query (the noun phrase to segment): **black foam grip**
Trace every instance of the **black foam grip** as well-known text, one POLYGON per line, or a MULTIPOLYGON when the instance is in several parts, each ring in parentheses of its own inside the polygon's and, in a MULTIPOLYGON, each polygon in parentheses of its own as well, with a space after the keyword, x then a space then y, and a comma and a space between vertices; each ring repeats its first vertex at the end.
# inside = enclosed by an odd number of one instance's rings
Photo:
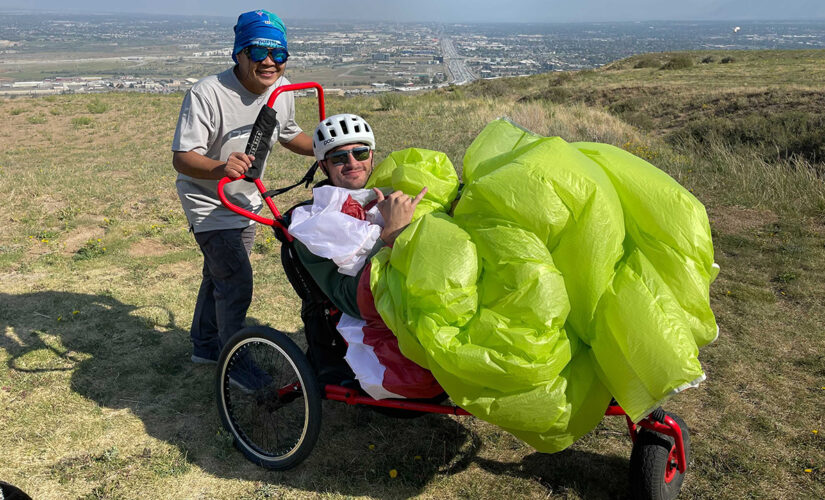
POLYGON ((246 154, 254 155, 255 158, 250 168, 245 175, 245 179, 251 181, 259 178, 262 172, 264 164, 270 150, 270 142, 277 125, 275 110, 267 106, 263 106, 256 119, 249 136, 245 151, 246 154))

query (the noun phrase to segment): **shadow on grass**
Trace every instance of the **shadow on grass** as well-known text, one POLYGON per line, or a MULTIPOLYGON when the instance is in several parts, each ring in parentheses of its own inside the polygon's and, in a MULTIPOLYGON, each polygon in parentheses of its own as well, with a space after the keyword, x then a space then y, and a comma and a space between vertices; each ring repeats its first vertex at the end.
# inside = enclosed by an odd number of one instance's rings
MULTIPOLYGON (((149 468, 158 477, 184 475, 193 465, 217 477, 256 481, 264 497, 276 488, 287 486, 307 491, 385 497, 416 495, 436 474, 451 474, 464 469, 472 462, 479 447, 478 439, 458 421, 440 415, 425 415, 417 419, 399 420, 337 403, 325 402, 320 442, 308 460, 290 472, 274 473, 254 466, 232 447, 230 438, 223 432, 217 415, 214 392, 214 367, 191 364, 188 332, 178 326, 173 313, 163 306, 137 307, 107 296, 47 291, 16 295, 0 294, 0 344, 9 356, 7 363, 13 391, 24 393, 36 387, 53 387, 55 399, 59 399, 67 380, 72 391, 108 409, 127 409, 141 420, 148 435, 173 445, 178 452, 161 452, 147 448, 135 454, 113 450, 87 450, 82 443, 66 457, 49 467, 52 474, 69 481, 89 470, 90 463, 117 470, 129 466, 149 468)), ((129 443, 137 450, 145 445, 137 435, 129 443)))
POLYGON ((603 455, 569 448, 558 453, 552 454, 534 453, 527 456, 519 463, 502 463, 479 458, 474 461, 478 466, 494 474, 505 475, 537 481, 546 489, 548 494, 587 499, 596 498, 626 498, 628 490, 629 457, 603 455))

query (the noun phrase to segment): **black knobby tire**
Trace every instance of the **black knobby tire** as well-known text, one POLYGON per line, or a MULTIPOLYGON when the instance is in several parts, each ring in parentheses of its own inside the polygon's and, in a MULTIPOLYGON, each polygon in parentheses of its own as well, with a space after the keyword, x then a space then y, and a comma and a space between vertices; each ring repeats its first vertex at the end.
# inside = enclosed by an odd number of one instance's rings
POLYGON ((223 349, 218 364, 216 385, 219 415, 225 429, 233 435, 236 445, 251 462, 268 469, 285 470, 296 466, 310 454, 317 440, 321 422, 321 397, 315 376, 305 355, 297 345, 283 333, 267 327, 257 326, 243 329, 234 335, 223 349))
MULTIPOLYGON (((632 450, 630 462, 630 482, 631 498, 650 500, 668 500, 675 499, 678 495, 682 486, 687 469, 684 474, 678 471, 674 460, 675 448, 673 437, 640 428, 637 438, 632 450)), ((685 451, 686 465, 690 460, 690 438, 687 426, 681 418, 676 415, 668 415, 678 424, 681 429, 685 451)))

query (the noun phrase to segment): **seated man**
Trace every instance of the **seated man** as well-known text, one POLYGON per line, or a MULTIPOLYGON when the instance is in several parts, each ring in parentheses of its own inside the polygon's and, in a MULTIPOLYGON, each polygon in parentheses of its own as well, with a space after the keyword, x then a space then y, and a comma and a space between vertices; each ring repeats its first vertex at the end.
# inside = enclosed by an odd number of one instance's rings
MULTIPOLYGON (((372 129, 362 117, 350 114, 338 114, 323 120, 316 128, 312 136, 314 153, 321 169, 332 186, 355 190, 363 189, 373 171, 375 140, 372 129)), ((336 382, 353 376, 342 360, 346 348, 339 334, 335 331, 338 315, 328 307, 305 298, 302 307, 302 317, 306 328, 310 359, 322 383, 336 382)), ((296 255, 320 290, 331 301, 335 308, 354 318, 361 318, 357 301, 357 289, 363 268, 353 275, 342 274, 334 260, 313 254, 305 245, 296 239, 292 244, 296 255)), ((367 260, 386 245, 392 246, 395 239, 410 222, 415 208, 426 193, 425 187, 414 199, 400 191, 394 192, 385 197, 381 191, 374 189, 376 204, 384 223, 380 236, 367 256, 367 260)))

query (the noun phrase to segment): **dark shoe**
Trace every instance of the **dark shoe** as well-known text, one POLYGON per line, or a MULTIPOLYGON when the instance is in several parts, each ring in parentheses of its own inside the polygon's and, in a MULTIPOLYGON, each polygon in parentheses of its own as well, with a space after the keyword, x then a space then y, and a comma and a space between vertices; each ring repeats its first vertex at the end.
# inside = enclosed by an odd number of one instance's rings
POLYGON ((220 353, 216 350, 199 349, 195 348, 190 358, 193 363, 198 364, 216 364, 220 353))
POLYGON ((273 381, 271 376, 266 372, 257 367, 254 363, 248 362, 243 366, 233 368, 229 376, 229 381, 230 385, 239 389, 246 394, 251 394, 270 385, 273 381))
POLYGON ((355 376, 349 366, 344 363, 322 367, 317 376, 317 381, 321 387, 328 384, 335 385, 344 385, 343 381, 350 381, 354 382, 355 376))

